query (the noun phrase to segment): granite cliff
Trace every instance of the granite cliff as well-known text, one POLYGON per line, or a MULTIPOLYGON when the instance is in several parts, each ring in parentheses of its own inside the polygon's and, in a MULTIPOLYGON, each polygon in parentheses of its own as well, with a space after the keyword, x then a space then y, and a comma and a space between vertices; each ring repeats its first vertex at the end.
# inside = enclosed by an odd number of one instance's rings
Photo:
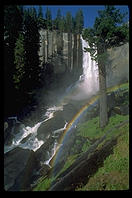
POLYGON ((78 79, 82 71, 82 46, 80 36, 79 34, 65 33, 64 33, 57 31, 50 31, 42 29, 40 31, 40 49, 39 53, 40 61, 40 65, 42 68, 46 66, 46 67, 50 68, 51 72, 53 76, 53 79, 60 79, 62 83, 62 81, 64 81, 63 85, 66 86, 67 82, 69 82, 68 84, 72 83, 78 79))

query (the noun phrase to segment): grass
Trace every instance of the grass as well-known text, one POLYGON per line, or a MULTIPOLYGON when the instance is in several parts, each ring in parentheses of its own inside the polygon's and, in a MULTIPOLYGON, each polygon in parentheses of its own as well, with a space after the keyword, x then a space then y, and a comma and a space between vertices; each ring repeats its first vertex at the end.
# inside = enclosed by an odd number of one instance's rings
POLYGON ((42 177, 39 181, 37 185, 33 190, 34 191, 47 191, 50 187, 52 183, 58 176, 59 175, 63 172, 69 167, 70 167, 77 157, 77 155, 71 155, 73 156, 69 156, 62 170, 57 174, 55 178, 51 177, 52 178, 44 178, 42 177))
POLYGON ((37 185, 33 190, 34 191, 45 191, 49 189, 53 180, 52 178, 41 178, 41 180, 39 181, 37 185))
MULTIPOLYGON (((119 128, 114 128, 114 127, 124 121, 129 119, 128 115, 125 116, 121 115, 117 115, 110 117, 108 125, 107 125, 103 130, 99 128, 99 117, 96 117, 86 122, 79 125, 78 128, 77 134, 78 138, 80 136, 87 139, 89 141, 85 141, 85 142, 82 147, 81 153, 87 151, 90 145, 92 140, 100 138, 108 131, 113 128, 115 129, 110 133, 108 134, 106 140, 105 140, 96 148, 98 149, 102 149, 100 148, 104 145, 105 141, 112 138, 112 137, 116 137, 120 134, 122 134, 118 137, 117 144, 113 150, 113 154, 110 155, 105 159, 103 167, 99 168, 97 172, 91 177, 86 185, 81 188, 75 189, 80 191, 99 190, 125 190, 129 189, 129 137, 128 132, 129 128, 129 124, 124 125, 119 128)), ((44 178, 42 177, 35 188, 34 187, 33 191, 45 191, 49 189, 53 180, 55 180, 55 178, 44 178)), ((66 162, 64 166, 61 171, 57 174, 56 179, 59 174, 64 172, 68 167, 70 167, 80 154, 73 154, 68 157, 66 162)), ((129 89, 129 85, 130 84, 126 83, 125 84, 118 86, 119 88, 119 92, 125 91, 123 90, 129 89)), ((82 143, 80 139, 77 139, 75 143, 78 144, 82 143)), ((114 91, 114 90, 110 88, 109 87, 108 92, 114 91)), ((128 101, 127 100, 123 101, 128 103, 128 101)), ((117 89, 117 86, 116 88, 115 86, 115 90, 117 89)), ((75 148, 75 146, 71 149, 75 148)))
POLYGON ((88 149, 91 144, 88 140, 87 142, 84 143, 82 148, 82 152, 84 152, 88 150, 88 149))
POLYGON ((76 159, 78 155, 79 154, 74 154, 76 155, 72 155, 67 158, 66 163, 65 163, 63 168, 61 170, 56 176, 57 178, 58 176, 59 175, 65 171, 65 170, 71 166, 76 159))
POLYGON ((113 87, 113 86, 107 89, 107 93, 114 92, 112 91, 117 91, 117 87, 118 89, 118 91, 127 90, 125 89, 129 90, 129 83, 128 82, 126 83, 122 83, 124 84, 117 85, 113 87))
POLYGON ((85 137, 87 137, 91 139, 93 138, 97 138, 96 139, 101 137, 101 136, 105 134, 105 132, 106 132, 112 128, 116 125, 122 122, 123 121, 128 119, 128 115, 125 116, 121 115, 117 115, 110 117, 108 125, 103 129, 99 128, 99 117, 94 118, 82 124, 80 124, 78 131, 78 135, 85 137))
MULTIPOLYGON (((103 145, 105 141, 111 138, 120 134, 122 134, 118 139, 117 145, 114 149, 114 154, 108 156, 104 162, 104 166, 98 170, 98 172, 93 176, 95 177, 91 177, 87 185, 82 188, 75 190, 82 190, 80 191, 91 190, 104 190, 104 186, 106 191, 107 190, 114 190, 127 189, 129 188, 128 183, 128 174, 129 170, 128 166, 129 156, 129 148, 128 150, 129 145, 128 128, 128 124, 124 124, 126 125, 120 127, 120 129, 116 128, 109 134, 108 135, 107 139, 96 148, 100 149, 103 145)), ((109 123, 105 128, 104 130, 99 129, 98 125, 99 119, 98 117, 92 119, 87 122, 80 125, 78 135, 85 137, 91 138, 99 138, 109 130, 113 128, 114 128, 114 126, 124 121, 124 120, 128 120, 129 116, 116 115, 112 117, 111 117, 109 121, 109 123)), ((45 191, 49 189, 53 180, 55 180, 55 178, 42 178, 38 183, 36 187, 32 190, 35 191, 45 191)), ((62 173, 69 167, 70 167, 77 158, 79 154, 75 154, 68 157, 66 162, 64 166, 60 172, 58 173, 56 177, 62 173)), ((91 144, 91 143, 88 141, 83 144, 82 148, 82 152, 86 152, 91 144)), ((76 143, 80 142, 79 139, 76 143)))
MULTIPOLYGON (((112 128, 114 128, 114 126, 120 123, 125 120, 128 120, 128 115, 124 116, 120 115, 116 115, 112 117, 111 117, 109 121, 109 123, 105 128, 104 130, 100 130, 100 132, 97 136, 96 129, 100 127, 98 127, 98 117, 92 119, 87 122, 80 125, 80 128, 79 135, 81 135, 86 138, 87 137, 92 138, 90 139, 100 137, 104 134, 109 130, 112 128)), ((57 176, 64 172, 68 167, 70 167, 77 158, 78 156, 78 154, 74 154, 76 155, 70 155, 67 159, 65 164, 63 168, 58 174, 57 176)), ((103 145, 106 140, 107 140, 115 136, 119 135, 120 132, 121 131, 116 128, 111 132, 105 140, 104 142, 101 143, 97 148, 98 149, 100 149, 103 145)), ((86 151, 87 151, 91 143, 88 139, 83 145, 81 154, 86 151)), ((76 144, 78 144, 79 140, 78 141, 77 139, 76 144)), ((123 130, 123 125, 122 128, 123 130)))
POLYGON ((113 154, 109 155, 104 162, 104 163, 103 167, 99 168, 95 175, 89 179, 88 183, 83 187, 81 188, 76 189, 76 190, 83 191, 102 190, 128 190, 129 188, 129 131, 129 124, 126 124, 120 128, 120 134, 122 134, 118 137, 116 146, 114 147, 113 154))

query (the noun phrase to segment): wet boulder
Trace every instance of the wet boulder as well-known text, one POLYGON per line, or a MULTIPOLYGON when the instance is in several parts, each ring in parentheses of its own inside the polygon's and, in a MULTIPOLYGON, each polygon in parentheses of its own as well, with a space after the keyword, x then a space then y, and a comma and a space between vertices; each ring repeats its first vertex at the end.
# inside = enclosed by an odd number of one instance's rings
POLYGON ((44 177, 45 176, 49 173, 50 169, 50 167, 48 165, 44 164, 43 164, 40 170, 40 175, 44 177))
POLYGON ((22 124, 19 120, 18 122, 17 117, 10 117, 7 119, 8 120, 4 122, 4 142, 6 145, 10 145, 12 142, 12 140, 16 134, 20 132, 20 129, 21 131, 23 127, 24 129, 24 124, 22 124))
POLYGON ((5 190, 10 191, 19 191, 28 189, 28 188, 30 184, 33 171, 36 165, 35 155, 33 151, 27 149, 23 149, 18 147, 5 154, 4 159, 4 186, 5 190))

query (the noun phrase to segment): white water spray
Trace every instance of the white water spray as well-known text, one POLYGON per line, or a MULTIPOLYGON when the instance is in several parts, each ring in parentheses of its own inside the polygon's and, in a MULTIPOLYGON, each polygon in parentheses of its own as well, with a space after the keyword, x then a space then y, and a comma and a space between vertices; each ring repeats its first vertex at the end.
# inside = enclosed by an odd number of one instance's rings
POLYGON ((48 165, 51 169, 51 167, 50 162, 53 158, 60 147, 61 146, 63 145, 61 144, 57 144, 59 143, 55 140, 54 146, 53 147, 51 151, 52 152, 48 152, 49 157, 50 158, 43 163, 44 164, 48 165))
POLYGON ((81 100, 86 99, 97 93, 99 89, 98 74, 98 66, 96 62, 97 61, 92 60, 89 52, 85 52, 84 49, 85 48, 89 48, 89 46, 87 42, 81 37, 83 53, 83 64, 82 62, 83 69, 83 73, 80 77, 78 81, 77 81, 75 85, 70 88, 69 94, 67 98, 75 100, 81 100))
MULTIPOLYGON (((41 124, 45 122, 54 117, 54 113, 57 111, 61 111, 63 110, 63 106, 62 105, 60 106, 55 106, 48 108, 45 114, 44 115, 45 119, 41 122, 39 122, 32 127, 27 126, 26 128, 24 124, 21 124, 21 128, 20 132, 16 134, 14 138, 12 140, 12 144, 8 146, 9 145, 5 145, 4 148, 4 153, 6 153, 17 147, 20 147, 24 149, 29 149, 35 151, 40 148, 41 145, 45 143, 44 142, 43 140, 38 140, 37 135, 38 128, 39 128, 41 124), (22 142, 26 137, 27 139, 23 144, 22 142)), ((65 125, 64 128, 58 130, 60 130, 61 131, 65 129, 65 125)))
POLYGON ((89 52, 85 52, 84 49, 85 48, 89 48, 89 44, 84 40, 81 37, 82 42, 83 54, 83 75, 80 77, 83 78, 83 82, 81 86, 81 87, 85 92, 86 90, 86 93, 91 95, 92 94, 97 92, 99 88, 98 77, 98 66, 96 62, 97 61, 92 60, 91 57, 90 53, 89 52))

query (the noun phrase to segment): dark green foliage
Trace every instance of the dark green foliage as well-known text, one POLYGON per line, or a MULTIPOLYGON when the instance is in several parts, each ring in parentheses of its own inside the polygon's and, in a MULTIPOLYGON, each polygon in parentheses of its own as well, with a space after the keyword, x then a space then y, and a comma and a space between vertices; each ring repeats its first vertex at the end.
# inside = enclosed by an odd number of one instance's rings
POLYGON ((45 15, 46 23, 46 29, 51 30, 52 30, 52 17, 50 9, 47 8, 46 11, 45 15))
POLYGON ((128 25, 124 24, 123 25, 123 20, 126 14, 121 14, 120 11, 113 6, 105 6, 104 10, 98 12, 99 16, 100 17, 96 17, 95 22, 93 28, 89 28, 84 30, 83 34, 83 38, 87 41, 88 41, 90 47, 84 50, 89 51, 93 59, 98 62, 99 76, 100 99, 100 127, 102 128, 106 126, 108 122, 107 104, 106 93, 106 68, 105 70, 107 63, 107 49, 113 47, 118 46, 121 44, 128 42, 128 34, 129 30, 128 25))
POLYGON ((38 13, 38 18, 43 18, 42 6, 39 6, 38 13))
POLYGON ((39 48, 39 36, 40 38, 39 31, 41 29, 56 30, 59 32, 66 32, 71 33, 69 32, 77 33, 74 28, 78 27, 78 34, 81 30, 80 22, 78 22, 82 20, 78 17, 78 21, 74 19, 69 11, 66 15, 66 17, 62 16, 60 8, 58 10, 57 15, 55 20, 52 20, 51 10, 48 7, 45 14, 45 19, 43 16, 42 6, 39 6, 38 13, 33 5, 29 9, 24 6, 10 5, 4 7, 4 85, 5 93, 4 91, 5 103, 5 112, 11 112, 11 114, 17 110, 19 111, 18 107, 22 105, 22 108, 26 104, 30 102, 29 97, 29 93, 32 93, 35 89, 39 88, 43 85, 48 88, 50 82, 53 81, 53 68, 44 64, 42 69, 39 65, 39 58, 38 54, 39 48), (13 103, 17 104, 15 110, 13 103))
POLYGON ((16 42, 15 51, 14 49, 15 55, 15 62, 14 60, 15 66, 15 72, 13 76, 15 87, 17 89, 21 89, 21 87, 23 80, 25 72, 25 56, 24 41, 24 35, 21 33, 20 33, 18 38, 16 42))
POLYGON ((62 32, 66 31, 65 30, 65 22, 66 24, 65 19, 66 18, 62 17, 59 24, 59 30, 62 32))
POLYGON ((36 21, 37 19, 37 13, 35 8, 33 7, 32 6, 30 10, 29 8, 29 13, 32 18, 36 21))
POLYGON ((129 29, 128 24, 123 24, 123 20, 127 13, 121 14, 120 11, 113 6, 105 6, 105 8, 103 11, 99 11, 99 17, 96 17, 95 23, 93 27, 94 28, 88 28, 84 30, 83 34, 83 38, 88 41, 90 48, 85 50, 87 50, 90 52, 92 57, 96 60, 97 60, 97 55, 99 55, 98 56, 106 51, 106 49, 113 47, 118 46, 123 43, 121 43, 121 42, 125 43, 129 41, 129 29), (99 46, 100 44, 102 49, 98 49, 100 48, 99 46), (97 53, 96 55, 96 50, 98 50, 98 54, 97 53), (103 49, 102 47, 103 45, 103 49))
MULTIPOLYGON (((8 65, 5 65, 6 69, 6 71, 10 73, 10 79, 12 82, 13 77, 14 67, 13 68, 14 58, 14 50, 15 44, 19 34, 18 32, 22 29, 22 15, 21 11, 23 11, 18 7, 20 6, 5 6, 4 11, 4 41, 5 47, 7 50, 9 54, 8 59, 9 59, 8 65)), ((7 57, 5 57, 6 58, 7 60, 7 57)))
POLYGON ((83 13, 81 9, 79 9, 76 15, 75 20, 75 32, 81 34, 81 33, 83 29, 84 24, 84 20, 83 13))
POLYGON ((61 31, 59 32, 64 32, 66 28, 65 26, 66 22, 64 17, 62 17, 61 12, 60 8, 59 10, 58 8, 56 19, 54 21, 54 29, 61 31))
POLYGON ((15 101, 15 95, 16 91, 14 87, 14 82, 13 77, 15 70, 14 59, 15 61, 14 50, 16 41, 18 37, 19 33, 22 29, 22 14, 23 10, 22 7, 18 6, 15 6, 9 5, 4 7, 4 92, 5 110, 5 115, 6 115, 8 111, 10 114, 11 110, 13 113, 12 108, 13 108, 11 104, 15 101), (8 102, 9 98, 11 100, 8 102))
POLYGON ((72 23, 73 25, 72 21, 72 17, 70 12, 68 12, 67 11, 66 16, 65 22, 66 20, 65 25, 66 26, 65 31, 69 33, 72 32, 72 23))
POLYGON ((5 93, 4 91, 5 103, 5 115, 12 114, 16 113, 21 108, 27 104, 29 99, 28 93, 40 86, 40 81, 41 69, 39 66, 39 58, 38 54, 39 48, 39 34, 38 29, 39 31, 36 9, 33 7, 29 9, 23 10, 23 6, 5 6, 4 11, 4 64, 4 85, 5 93), (15 102, 15 106, 13 105, 15 102))
POLYGON ((26 61, 25 70, 25 81, 27 84, 26 88, 28 89, 26 90, 31 90, 38 85, 40 69, 39 64, 39 58, 38 54, 39 48, 39 34, 38 30, 37 21, 34 20, 34 17, 27 15, 27 16, 24 23, 24 30, 25 52, 25 57, 26 61))
POLYGON ((60 30, 60 25, 62 16, 61 15, 61 11, 62 10, 58 9, 56 19, 56 29, 60 30))
POLYGON ((39 29, 44 28, 45 30, 46 26, 46 21, 43 17, 42 6, 39 6, 38 13, 38 19, 37 17, 38 27, 39 29))
POLYGON ((21 9, 20 10, 19 6, 5 6, 4 11, 4 38, 6 43, 10 43, 8 44, 11 45, 11 43, 14 48, 13 44, 14 45, 16 40, 18 36, 18 31, 21 30, 22 26, 22 22, 21 9))

